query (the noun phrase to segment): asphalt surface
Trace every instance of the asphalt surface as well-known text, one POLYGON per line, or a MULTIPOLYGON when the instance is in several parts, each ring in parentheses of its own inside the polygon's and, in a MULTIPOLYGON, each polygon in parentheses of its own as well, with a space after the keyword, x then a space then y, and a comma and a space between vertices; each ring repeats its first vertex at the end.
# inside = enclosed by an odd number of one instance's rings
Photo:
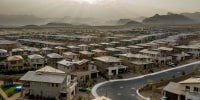
POLYGON ((145 75, 141 77, 136 78, 128 80, 110 81, 104 84, 104 83, 94 88, 96 88, 95 90, 93 87, 92 94, 95 96, 106 96, 112 99, 113 100, 137 100, 137 95, 136 90, 142 86, 144 86, 147 82, 147 80, 153 80, 153 82, 157 82, 160 81, 160 78, 168 79, 172 78, 172 75, 179 76, 183 75, 182 74, 182 71, 186 71, 184 72, 189 73, 193 71, 194 69, 194 65, 197 65, 200 69, 200 62, 195 62, 195 64, 194 63, 190 63, 193 65, 186 65, 181 66, 171 69, 159 72, 154 73, 149 75, 145 75), (107 93, 106 91, 107 89, 107 93))

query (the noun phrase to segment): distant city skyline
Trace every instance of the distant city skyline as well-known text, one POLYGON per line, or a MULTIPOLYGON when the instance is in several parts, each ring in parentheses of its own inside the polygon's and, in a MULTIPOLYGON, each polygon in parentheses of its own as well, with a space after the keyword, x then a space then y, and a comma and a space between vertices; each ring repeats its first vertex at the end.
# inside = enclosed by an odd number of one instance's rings
POLYGON ((168 12, 178 13, 189 12, 196 12, 200 11, 200 5, 199 7, 200 1, 198 0, 0 0, 0 14, 13 15, 33 15, 39 17, 51 17, 49 18, 58 17, 62 17, 66 16, 75 17, 81 17, 86 18, 84 17, 96 18, 109 19, 130 18, 136 18, 142 16, 151 16, 157 13, 160 14, 165 14, 168 12))

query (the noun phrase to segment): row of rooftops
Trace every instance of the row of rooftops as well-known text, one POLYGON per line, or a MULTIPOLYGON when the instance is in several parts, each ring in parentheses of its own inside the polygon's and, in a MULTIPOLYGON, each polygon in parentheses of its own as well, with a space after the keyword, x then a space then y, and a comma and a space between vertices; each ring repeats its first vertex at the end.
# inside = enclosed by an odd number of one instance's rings
POLYGON ((26 42, 37 43, 51 45, 60 46, 64 46, 66 44, 62 43, 59 43, 46 41, 37 40, 31 39, 18 39, 18 41, 26 42))
POLYGON ((12 44, 16 44, 16 42, 14 41, 4 40, 0 39, 0 45, 5 44, 3 45, 12 44))

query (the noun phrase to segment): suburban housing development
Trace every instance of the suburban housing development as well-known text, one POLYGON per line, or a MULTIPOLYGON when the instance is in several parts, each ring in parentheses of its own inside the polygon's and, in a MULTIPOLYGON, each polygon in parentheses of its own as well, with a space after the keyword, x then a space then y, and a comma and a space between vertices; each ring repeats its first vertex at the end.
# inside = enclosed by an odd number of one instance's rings
MULTIPOLYGON (((32 32, 32 34, 22 34, 1 36, 0 48, 0 68, 2 73, 9 76, 20 75, 20 78, 16 81, 21 84, 22 88, 20 92, 19 99, 44 99, 48 100, 52 99, 61 100, 83 100, 81 98, 85 98, 84 100, 112 100, 116 100, 106 95, 110 93, 105 88, 99 93, 104 95, 101 95, 97 98, 91 95, 94 85, 107 80, 130 78, 155 72, 173 68, 179 65, 186 63, 197 61, 200 57, 200 32, 177 31, 166 29, 151 27, 140 27, 138 28, 133 28, 129 31, 125 30, 121 31, 111 31, 107 32, 90 30, 84 28, 79 32, 60 32, 62 31, 54 32, 32 32), (15 70, 15 74, 11 72, 15 70)), ((198 100, 200 97, 197 93, 199 92, 199 77, 195 76, 178 82, 170 82, 164 86, 161 92, 162 96, 168 98, 167 100, 198 100)), ((121 85, 120 89, 124 89, 121 85)), ((119 97, 122 93, 118 93, 119 97)))

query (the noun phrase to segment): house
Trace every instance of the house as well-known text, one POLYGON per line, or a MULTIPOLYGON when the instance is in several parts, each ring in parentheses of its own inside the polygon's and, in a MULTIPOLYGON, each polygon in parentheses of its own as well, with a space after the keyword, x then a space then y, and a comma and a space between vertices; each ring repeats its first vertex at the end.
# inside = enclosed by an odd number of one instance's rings
POLYGON ((98 57, 94 58, 95 64, 96 65, 98 70, 102 73, 105 73, 110 76, 114 75, 118 75, 120 73, 126 72, 127 70, 127 66, 122 65, 121 63, 121 59, 115 58, 117 57, 107 56, 100 56, 102 57, 98 57))
POLYGON ((11 52, 12 55, 23 55, 24 54, 24 50, 20 48, 14 48, 16 49, 12 49, 11 52))
POLYGON ((95 49, 91 51, 94 53, 94 57, 106 56, 107 54, 107 52, 103 50, 99 49, 95 49))
POLYGON ((65 59, 74 60, 78 60, 79 59, 79 55, 75 53, 71 52, 65 52, 64 51, 63 56, 65 59))
POLYGON ((41 50, 43 54, 47 55, 51 53, 53 53, 53 49, 46 47, 44 48, 41 49, 41 50))
POLYGON ((77 80, 81 85, 84 81, 85 82, 91 79, 91 78, 95 78, 98 77, 98 70, 96 70, 96 66, 89 66, 89 60, 84 59, 82 60, 77 60, 69 61, 65 60, 59 61, 57 67, 58 69, 70 74, 77 77, 77 80))
POLYGON ((115 47, 121 51, 120 53, 122 54, 126 53, 130 53, 130 51, 131 53, 130 48, 124 47, 115 47))
POLYGON ((24 65, 24 60, 22 56, 18 55, 13 55, 15 56, 9 56, 7 59, 7 69, 11 69, 22 68, 24 65))
POLYGON ((32 54, 34 55, 29 55, 28 57, 28 61, 30 66, 36 66, 34 67, 44 66, 45 62, 45 60, 43 56, 36 54, 32 54))
POLYGON ((130 71, 135 72, 139 72, 145 70, 149 70, 153 68, 154 63, 152 62, 152 58, 146 55, 140 54, 136 54, 129 53, 125 54, 121 54, 120 53, 119 58, 122 59, 122 63, 127 66, 129 66, 130 71))
POLYGON ((74 63, 71 61, 69 61, 64 59, 58 62, 57 63, 57 69, 61 70, 67 73, 69 73, 73 71, 75 71, 76 68, 75 67, 74 63))
POLYGON ((172 60, 173 48, 165 47, 159 47, 158 49, 160 52, 160 57, 158 58, 161 64, 166 64, 168 62, 172 62, 172 60))
POLYGON ((113 44, 104 42, 99 44, 103 47, 101 49, 109 48, 113 47, 113 44))
POLYGON ((199 58, 200 56, 200 45, 182 45, 178 46, 175 46, 175 51, 176 53, 180 52, 184 52, 189 54, 193 57, 195 58, 199 58))
POLYGON ((59 46, 57 47, 55 47, 54 50, 55 52, 62 55, 62 53, 67 51, 67 48, 59 46))
POLYGON ((91 50, 101 48, 101 45, 97 44, 89 44, 89 45, 91 49, 91 50))
POLYGON ((109 42, 117 41, 119 38, 117 37, 113 37, 109 36, 111 37, 106 37, 105 36, 104 41, 109 42))
POLYGON ((40 49, 32 47, 25 47, 24 50, 26 53, 31 55, 32 54, 39 54, 40 53, 40 49))
POLYGON ((0 49, 0 61, 5 60, 7 58, 8 54, 7 50, 3 49, 0 49))
POLYGON ((122 46, 125 46, 132 45, 132 40, 130 39, 123 39, 125 40, 121 40, 120 42, 122 46))
POLYGON ((57 62, 62 60, 63 58, 64 60, 64 57, 56 53, 50 53, 52 54, 48 54, 47 57, 47 64, 53 67, 56 67, 57 66, 57 62))
POLYGON ((160 58, 160 52, 159 51, 155 51, 147 49, 144 49, 139 52, 140 53, 141 53, 145 55, 150 56, 152 58, 153 62, 158 63, 160 63, 159 56, 160 58))
POLYGON ((21 90, 22 97, 27 96, 34 98, 40 98, 53 99, 66 100, 72 100, 75 95, 75 89, 77 84, 76 80, 72 79, 71 76, 62 71, 49 66, 47 66, 35 71, 31 71, 27 72, 23 77, 19 78, 21 79, 19 80, 23 82, 22 92, 21 90))
POLYGON ((163 88, 163 94, 166 98, 167 96, 167 100, 199 100, 200 96, 200 88, 199 90, 200 82, 200 78, 197 76, 195 76, 177 83, 173 82, 171 82, 166 86, 163 88))
POLYGON ((80 54, 80 58, 83 59, 92 59, 94 55, 94 53, 87 51, 80 51, 79 54, 80 54))
POLYGON ((67 46, 68 51, 76 53, 80 51, 78 50, 81 49, 77 46, 67 46))
POLYGON ((116 48, 105 48, 105 50, 107 53, 107 55, 111 56, 115 56, 121 53, 121 50, 120 50, 116 48))
POLYGON ((8 51, 11 51, 13 49, 18 47, 18 46, 17 42, 13 41, 5 40, 0 40, 0 49, 4 49, 8 51))
POLYGON ((179 62, 182 61, 186 60, 192 57, 191 56, 191 55, 184 52, 179 52, 181 53, 176 53, 172 55, 172 60, 175 61, 179 62))
POLYGON ((130 45, 129 44, 128 49, 129 47, 132 53, 137 53, 143 49, 145 49, 143 47, 134 45, 130 45))
POLYGON ((81 49, 78 50, 82 51, 86 51, 90 50, 90 47, 88 45, 82 44, 77 46, 81 49))
POLYGON ((122 44, 120 42, 116 42, 114 41, 109 43, 113 45, 113 47, 118 47, 122 44))

